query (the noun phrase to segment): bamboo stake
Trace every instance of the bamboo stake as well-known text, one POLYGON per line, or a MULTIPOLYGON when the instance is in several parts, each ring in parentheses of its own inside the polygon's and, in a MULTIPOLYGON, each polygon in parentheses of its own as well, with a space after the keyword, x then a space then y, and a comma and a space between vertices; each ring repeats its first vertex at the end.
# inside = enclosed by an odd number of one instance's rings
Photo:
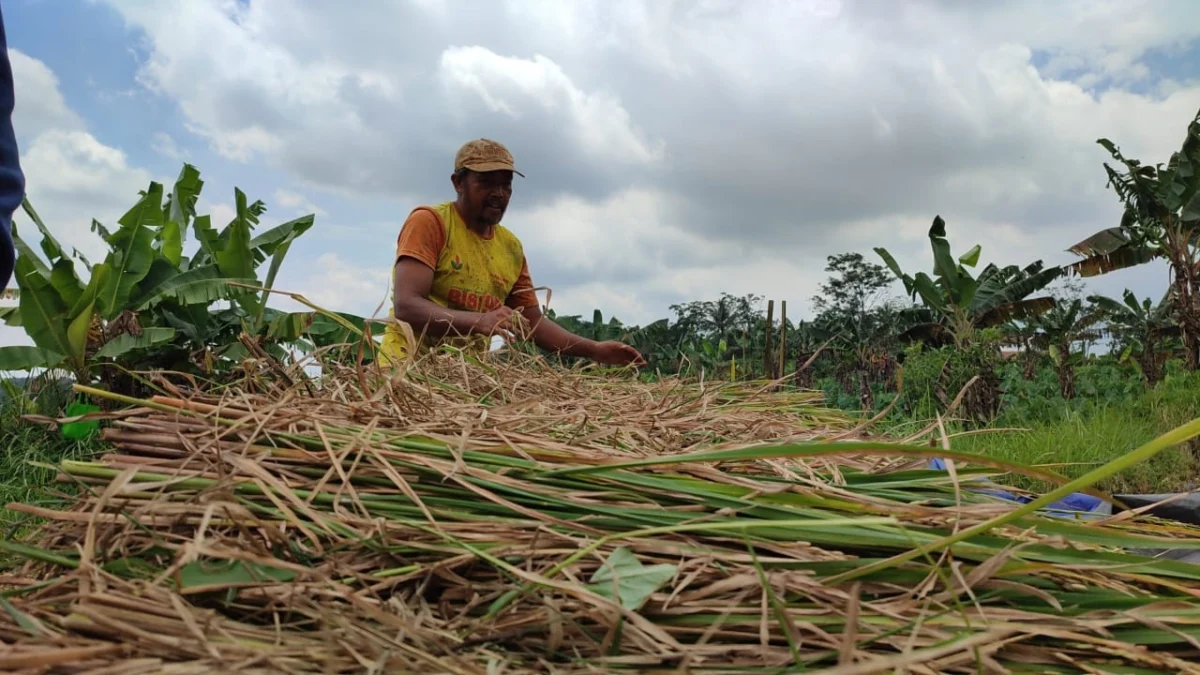
POLYGON ((771 351, 772 336, 773 328, 774 300, 768 300, 767 320, 764 338, 764 377, 768 379, 772 379, 773 361, 771 351))
POLYGON ((780 333, 779 352, 778 367, 775 374, 776 378, 781 377, 785 371, 787 352, 787 327, 786 300, 781 300, 780 325, 780 333))

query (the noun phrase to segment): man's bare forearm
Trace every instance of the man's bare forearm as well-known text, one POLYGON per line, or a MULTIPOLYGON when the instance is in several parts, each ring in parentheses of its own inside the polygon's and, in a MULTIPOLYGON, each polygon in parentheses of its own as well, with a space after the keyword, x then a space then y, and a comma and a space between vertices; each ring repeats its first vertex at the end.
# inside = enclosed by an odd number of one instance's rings
POLYGON ((589 357, 596 343, 592 340, 577 335, 563 328, 544 315, 531 320, 533 323, 532 338, 537 346, 548 351, 565 356, 578 357, 589 357))
POLYGON ((477 333, 484 315, 480 313, 461 310, 451 310, 420 296, 413 296, 396 300, 394 312, 397 319, 410 324, 419 338, 422 333, 431 337, 463 337, 477 333))

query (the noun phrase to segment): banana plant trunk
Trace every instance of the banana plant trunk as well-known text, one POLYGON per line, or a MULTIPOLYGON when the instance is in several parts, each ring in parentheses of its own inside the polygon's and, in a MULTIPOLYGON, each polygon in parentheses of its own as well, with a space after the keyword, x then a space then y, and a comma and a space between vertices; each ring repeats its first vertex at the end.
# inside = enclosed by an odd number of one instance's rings
POLYGON ((868 375, 865 370, 859 370, 859 393, 860 403, 864 411, 873 411, 875 407, 875 403, 873 393, 868 375))
POLYGON ((1060 387, 1060 392, 1064 399, 1069 400, 1075 398, 1076 394, 1074 364, 1071 357, 1070 342, 1063 340, 1057 344, 1058 356, 1055 360, 1055 365, 1060 387))
POLYGON ((1200 366, 1200 317, 1197 317, 1195 309, 1181 309, 1179 319, 1181 325, 1186 368, 1191 372, 1195 372, 1200 366))
POLYGON ((1185 356, 1185 364, 1189 372, 1195 372, 1200 366, 1200 308, 1197 303, 1200 298, 1200 283, 1197 277, 1190 244, 1191 232, 1181 232, 1179 228, 1174 228, 1168 239, 1171 252, 1170 258, 1176 295, 1176 316, 1180 327, 1185 356))
POLYGON ((966 415, 978 424, 985 425, 994 421, 999 411, 1001 396, 1001 380, 993 367, 985 366, 979 372, 979 379, 972 387, 967 390, 963 403, 966 415))
POLYGON ((1029 338, 1021 337, 1019 344, 1021 351, 1022 376, 1024 380, 1029 381, 1036 379, 1039 359, 1039 354, 1029 338))
POLYGON ((1155 387, 1162 377, 1161 362, 1155 345, 1148 343, 1144 349, 1140 359, 1140 363, 1144 378, 1149 388, 1155 387))
POLYGON ((1058 366, 1058 376, 1061 393, 1064 399, 1071 400, 1075 398, 1077 393, 1075 383, 1075 371, 1072 363, 1064 363, 1058 366))
POLYGON ((812 364, 805 368, 805 365, 812 356, 811 352, 800 355, 797 359, 797 369, 794 376, 795 386, 801 389, 810 390, 814 389, 814 374, 812 364))
POLYGON ((1027 381, 1031 381, 1037 378, 1038 359, 1038 355, 1036 351, 1027 348, 1022 355, 1022 376, 1027 381))
POLYGON ((855 369, 849 368, 844 364, 840 364, 838 368, 836 377, 841 391, 848 395, 854 395, 857 384, 855 380, 855 369))

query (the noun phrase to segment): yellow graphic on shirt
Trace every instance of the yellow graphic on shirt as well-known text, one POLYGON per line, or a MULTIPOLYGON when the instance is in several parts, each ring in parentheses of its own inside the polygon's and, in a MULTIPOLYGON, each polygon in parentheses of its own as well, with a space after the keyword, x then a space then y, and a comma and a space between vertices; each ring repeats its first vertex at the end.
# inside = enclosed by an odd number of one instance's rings
MULTIPOLYGON (((468 228, 451 201, 432 207, 419 207, 433 211, 446 234, 446 241, 439 255, 428 300, 448 309, 478 312, 487 312, 503 306, 521 272, 524 258, 522 244, 512 232, 497 224, 490 238, 485 238, 468 228)), ((387 325, 379 359, 384 366, 402 361, 407 353, 407 339, 397 326, 387 325)), ((420 328, 413 326, 413 333, 421 343, 417 349, 425 349, 440 344, 448 344, 472 350, 487 351, 491 341, 488 336, 472 336, 468 338, 438 338, 427 335, 422 341, 420 328)), ((389 310, 389 316, 394 318, 394 310, 389 310)))

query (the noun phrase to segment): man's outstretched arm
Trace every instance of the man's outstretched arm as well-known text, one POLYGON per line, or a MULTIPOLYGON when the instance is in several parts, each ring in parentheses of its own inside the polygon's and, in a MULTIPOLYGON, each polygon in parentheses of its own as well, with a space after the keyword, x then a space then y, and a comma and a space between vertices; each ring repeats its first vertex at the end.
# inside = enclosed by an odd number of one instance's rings
POLYGON ((606 365, 633 365, 642 366, 646 363, 637 349, 616 341, 597 341, 579 336, 565 329, 543 314, 538 305, 528 305, 521 308, 521 312, 531 329, 531 338, 537 346, 552 353, 568 356, 587 358, 606 365))
POLYGON ((549 352, 565 356, 589 358, 598 343, 593 340, 577 335, 560 326, 550 318, 545 316, 539 306, 524 306, 520 310, 527 323, 532 328, 529 336, 537 346, 549 352))

